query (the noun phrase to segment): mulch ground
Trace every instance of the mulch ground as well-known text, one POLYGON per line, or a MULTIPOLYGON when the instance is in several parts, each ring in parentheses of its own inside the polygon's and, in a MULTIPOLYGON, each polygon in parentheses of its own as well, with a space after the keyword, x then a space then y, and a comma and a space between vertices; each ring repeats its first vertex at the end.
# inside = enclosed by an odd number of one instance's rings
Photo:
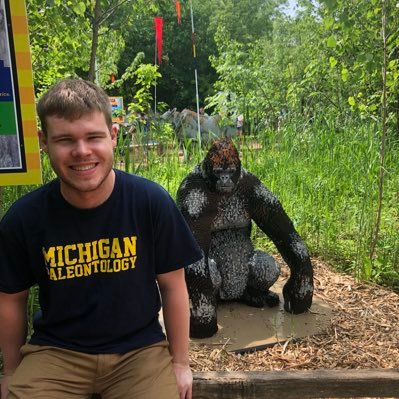
MULTIPOLYGON (((334 271, 322 261, 313 260, 315 280, 315 296, 319 297, 332 308, 331 323, 323 334, 284 343, 250 353, 240 354, 229 352, 227 346, 192 344, 190 354, 193 371, 253 371, 286 370, 341 369, 399 368, 399 295, 385 288, 372 284, 356 282, 354 278, 334 271)), ((283 273, 288 274, 288 268, 283 265, 283 273)))

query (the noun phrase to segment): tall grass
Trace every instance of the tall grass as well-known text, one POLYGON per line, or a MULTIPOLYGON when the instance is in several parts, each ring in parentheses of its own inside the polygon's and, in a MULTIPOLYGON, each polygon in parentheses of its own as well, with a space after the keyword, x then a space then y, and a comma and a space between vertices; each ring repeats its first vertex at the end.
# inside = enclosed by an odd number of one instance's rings
POLYGON ((254 173, 278 196, 314 255, 320 256, 330 261, 338 268, 353 272, 356 277, 399 287, 398 249, 399 235, 398 201, 399 173, 399 166, 395 158, 398 150, 398 141, 390 140, 386 165, 387 170, 381 231, 377 245, 377 255, 373 262, 369 259, 369 255, 376 214, 378 190, 379 152, 379 132, 376 126, 352 125, 340 130, 332 129, 326 120, 303 129, 299 129, 289 126, 280 132, 264 132, 261 140, 262 148, 256 155, 247 155, 247 166, 254 173))

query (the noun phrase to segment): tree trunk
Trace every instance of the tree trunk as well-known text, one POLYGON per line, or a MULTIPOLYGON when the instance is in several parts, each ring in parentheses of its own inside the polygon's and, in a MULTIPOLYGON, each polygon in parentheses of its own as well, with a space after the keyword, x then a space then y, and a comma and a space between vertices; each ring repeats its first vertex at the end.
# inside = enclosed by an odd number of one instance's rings
POLYGON ((92 40, 90 60, 90 64, 88 78, 89 81, 94 82, 96 74, 96 56, 98 45, 98 37, 100 24, 101 10, 100 0, 96 0, 95 4, 93 21, 92 26, 92 40))

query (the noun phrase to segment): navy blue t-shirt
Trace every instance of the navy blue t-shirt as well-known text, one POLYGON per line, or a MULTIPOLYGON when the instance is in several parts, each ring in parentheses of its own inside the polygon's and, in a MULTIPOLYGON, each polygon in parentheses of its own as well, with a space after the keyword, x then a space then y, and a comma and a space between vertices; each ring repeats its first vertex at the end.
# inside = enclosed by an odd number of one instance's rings
POLYGON ((169 194, 159 185, 143 178, 115 170, 116 176, 113 192, 106 202, 94 209, 77 209, 64 200, 60 192, 60 183, 57 179, 28 194, 15 202, 0 222, 0 292, 15 293, 26 289, 37 283, 39 287, 40 312, 34 318, 34 333, 29 343, 39 345, 50 345, 90 353, 121 353, 157 342, 165 338, 158 320, 160 305, 159 291, 155 279, 157 274, 166 273, 186 266, 200 259, 202 255, 186 223, 169 194))

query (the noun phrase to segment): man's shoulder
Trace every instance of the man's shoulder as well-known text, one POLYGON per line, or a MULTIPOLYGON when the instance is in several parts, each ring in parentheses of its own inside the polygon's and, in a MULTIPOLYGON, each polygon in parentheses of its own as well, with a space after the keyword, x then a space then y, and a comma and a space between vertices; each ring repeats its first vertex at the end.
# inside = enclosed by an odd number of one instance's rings
POLYGON ((52 193, 56 192, 58 181, 52 181, 36 188, 17 199, 10 207, 4 216, 1 222, 8 222, 20 220, 24 220, 26 222, 30 220, 36 220, 41 218, 42 211, 51 200, 50 197, 52 193))
POLYGON ((28 192, 20 197, 14 202, 12 206, 21 207, 27 207, 25 206, 40 204, 48 195, 56 190, 59 181, 54 180, 41 186, 40 186, 28 192))
POLYGON ((137 195, 149 196, 158 195, 162 196, 166 194, 169 195, 165 188, 160 184, 142 176, 131 174, 127 172, 115 169, 116 174, 119 187, 137 195))
POLYGON ((118 180, 119 178, 121 182, 125 184, 130 184, 137 185, 141 187, 161 187, 159 184, 145 177, 130 173, 117 169, 115 169, 115 172, 118 180))

